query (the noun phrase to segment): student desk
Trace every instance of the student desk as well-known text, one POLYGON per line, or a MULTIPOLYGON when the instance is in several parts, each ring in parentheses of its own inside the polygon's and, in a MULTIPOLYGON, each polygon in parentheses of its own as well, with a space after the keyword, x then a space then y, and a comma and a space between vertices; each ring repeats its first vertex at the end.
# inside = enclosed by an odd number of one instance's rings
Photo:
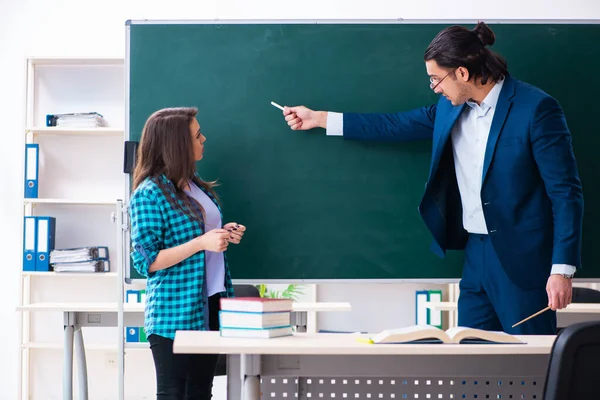
MULTIPOLYGON (((19 306, 16 311, 28 312, 46 312, 51 311, 63 313, 64 322, 63 349, 63 400, 73 400, 73 362, 74 354, 77 359, 78 371, 79 391, 78 400, 88 400, 87 375, 87 368, 84 341, 81 328, 85 326, 108 327, 117 327, 119 314, 117 303, 35 303, 19 306)), ((144 326, 144 304, 126 303, 123 306, 123 326, 144 326)), ((123 399, 123 378, 121 373, 119 379, 119 390, 121 394, 118 398, 123 399)), ((116 342, 120 338, 115 337, 116 342)))
MULTIPOLYGON (((119 327, 119 311, 117 303, 34 303, 17 307, 17 311, 28 312, 58 311, 63 313, 64 319, 64 336, 63 379, 63 400, 73 400, 73 359, 75 354, 79 368, 79 400, 88 400, 87 373, 84 342, 81 328, 85 326, 108 327, 119 327)), ((293 303, 293 319, 299 331, 306 331, 307 312, 336 311, 351 311, 350 303, 331 303, 327 302, 307 303, 293 303)), ((123 303, 123 319, 122 326, 144 326, 144 304, 138 303, 123 303)), ((119 375, 119 399, 124 399, 124 372, 121 368, 119 375)), ((124 336, 114 338, 121 341, 118 346, 119 352, 119 358, 123 356, 124 348, 133 343, 124 343, 124 336)))
POLYGON ((550 355, 555 336, 520 336, 528 344, 510 345, 489 344, 467 345, 413 344, 375 345, 360 343, 355 339, 368 335, 353 334, 297 333, 293 336, 271 339, 220 338, 219 332, 177 331, 174 344, 174 353, 227 353, 228 399, 256 400, 263 399, 295 399, 302 400, 311 398, 368 399, 510 399, 541 399, 550 355))

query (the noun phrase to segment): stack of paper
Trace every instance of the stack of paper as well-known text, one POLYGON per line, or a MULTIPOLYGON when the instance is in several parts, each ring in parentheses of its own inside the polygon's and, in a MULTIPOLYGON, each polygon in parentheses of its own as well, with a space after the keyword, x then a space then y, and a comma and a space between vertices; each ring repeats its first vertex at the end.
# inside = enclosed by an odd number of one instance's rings
POLYGON ((56 249, 51 251, 50 256, 50 263, 55 272, 110 272, 110 266, 108 252, 108 247, 104 246, 92 246, 90 247, 84 247, 64 249, 56 249))
POLYGON ((90 112, 88 113, 78 113, 56 114, 50 114, 46 116, 46 125, 49 126, 81 128, 90 128, 103 127, 107 126, 106 120, 104 118, 101 114, 94 112, 90 112))
POLYGON ((81 262, 61 263, 53 264, 53 270, 56 272, 109 272, 110 270, 109 260, 95 260, 86 262, 81 262))
POLYGON ((272 338, 292 335, 291 319, 290 316, 292 309, 292 300, 286 299, 278 299, 254 297, 241 297, 237 298, 223 298, 220 300, 221 310, 219 313, 220 329, 221 336, 226 337, 251 338, 272 338))
POLYGON ((99 259, 108 259, 108 247, 104 246, 91 246, 89 247, 83 247, 64 249, 56 249, 50 252, 50 263, 63 263, 74 262, 89 261, 99 259))

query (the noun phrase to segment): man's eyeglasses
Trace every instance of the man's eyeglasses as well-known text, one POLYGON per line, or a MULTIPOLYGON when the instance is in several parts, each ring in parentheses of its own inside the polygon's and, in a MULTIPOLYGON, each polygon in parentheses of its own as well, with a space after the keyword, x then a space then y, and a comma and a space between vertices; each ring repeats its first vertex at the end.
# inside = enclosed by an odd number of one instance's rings
POLYGON ((435 90, 442 82, 447 77, 452 73, 456 72, 456 68, 455 68, 450 71, 442 78, 438 80, 437 78, 430 77, 430 88, 433 90, 435 90))

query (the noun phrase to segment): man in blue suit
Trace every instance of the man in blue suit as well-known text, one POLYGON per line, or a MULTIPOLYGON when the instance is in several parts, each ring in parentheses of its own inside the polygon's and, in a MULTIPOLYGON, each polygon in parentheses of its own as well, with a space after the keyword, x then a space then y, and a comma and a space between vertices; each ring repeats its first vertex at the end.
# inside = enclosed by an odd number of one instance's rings
POLYGON ((556 311, 571 303, 573 275, 581 265, 581 246, 583 207, 583 195, 570 135, 563 112, 557 101, 544 92, 509 75, 505 60, 487 48, 495 42, 495 35, 485 23, 480 22, 472 31, 458 25, 441 30, 428 47, 424 56, 431 89, 442 96, 436 105, 394 114, 343 114, 311 110, 302 106, 284 108, 284 116, 292 130, 306 130, 318 127, 327 128, 327 135, 343 135, 345 139, 407 141, 433 138, 432 156, 428 181, 418 210, 433 237, 433 250, 442 257, 447 249, 465 249, 465 260, 458 304, 458 325, 517 334, 554 334, 556 330, 556 311), (514 328, 513 324, 548 306, 553 309, 514 328))

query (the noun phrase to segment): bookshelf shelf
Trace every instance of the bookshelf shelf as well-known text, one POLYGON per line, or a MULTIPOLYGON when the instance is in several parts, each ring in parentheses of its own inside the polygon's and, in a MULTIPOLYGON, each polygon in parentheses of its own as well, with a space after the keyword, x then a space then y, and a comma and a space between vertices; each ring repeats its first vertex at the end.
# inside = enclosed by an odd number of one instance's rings
POLYGON ((58 204, 81 205, 97 205, 114 206, 117 204, 116 200, 103 200, 81 199, 82 200, 74 199, 63 199, 41 198, 28 198, 24 199, 24 204, 58 204))
POLYGON ((108 127, 88 128, 77 128, 55 127, 31 127, 26 129, 26 132, 34 135, 41 135, 50 136, 54 135, 59 136, 124 136, 124 130, 122 129, 108 127))
POLYGON ((145 349, 149 349, 149 343, 147 342, 126 342, 125 344, 125 348, 130 350, 135 349, 141 349, 141 350, 145 349))
MULTIPOLYGON (((61 342, 35 342, 30 342, 21 344, 21 349, 28 349, 63 350, 64 344, 61 342)), ((110 343, 99 343, 95 344, 85 344, 85 351, 117 351, 117 347, 116 344, 110 343)), ((139 342, 137 343, 125 343, 125 347, 127 351, 134 350, 142 350, 149 349, 149 344, 146 342, 139 342)))
MULTIPOLYGON (((96 312, 118 312, 118 304, 115 302, 105 303, 101 302, 81 303, 67 302, 69 303, 49 302, 42 302, 38 303, 31 303, 23 305, 17 307, 17 311, 34 312, 87 312, 91 313, 96 312)), ((145 307, 144 303, 123 303, 123 311, 126 313, 144 313, 145 307)))
POLYGON ((84 66, 88 65, 93 66, 120 65, 124 65, 124 59, 122 58, 84 58, 75 58, 33 57, 28 58, 31 65, 38 66, 52 65, 61 66, 84 66))
POLYGON ((25 271, 21 273, 25 276, 39 277, 50 278, 91 278, 95 279, 102 278, 115 278, 119 275, 115 272, 111 272, 81 273, 75 273, 63 272, 59 273, 53 272, 41 272, 25 271))

